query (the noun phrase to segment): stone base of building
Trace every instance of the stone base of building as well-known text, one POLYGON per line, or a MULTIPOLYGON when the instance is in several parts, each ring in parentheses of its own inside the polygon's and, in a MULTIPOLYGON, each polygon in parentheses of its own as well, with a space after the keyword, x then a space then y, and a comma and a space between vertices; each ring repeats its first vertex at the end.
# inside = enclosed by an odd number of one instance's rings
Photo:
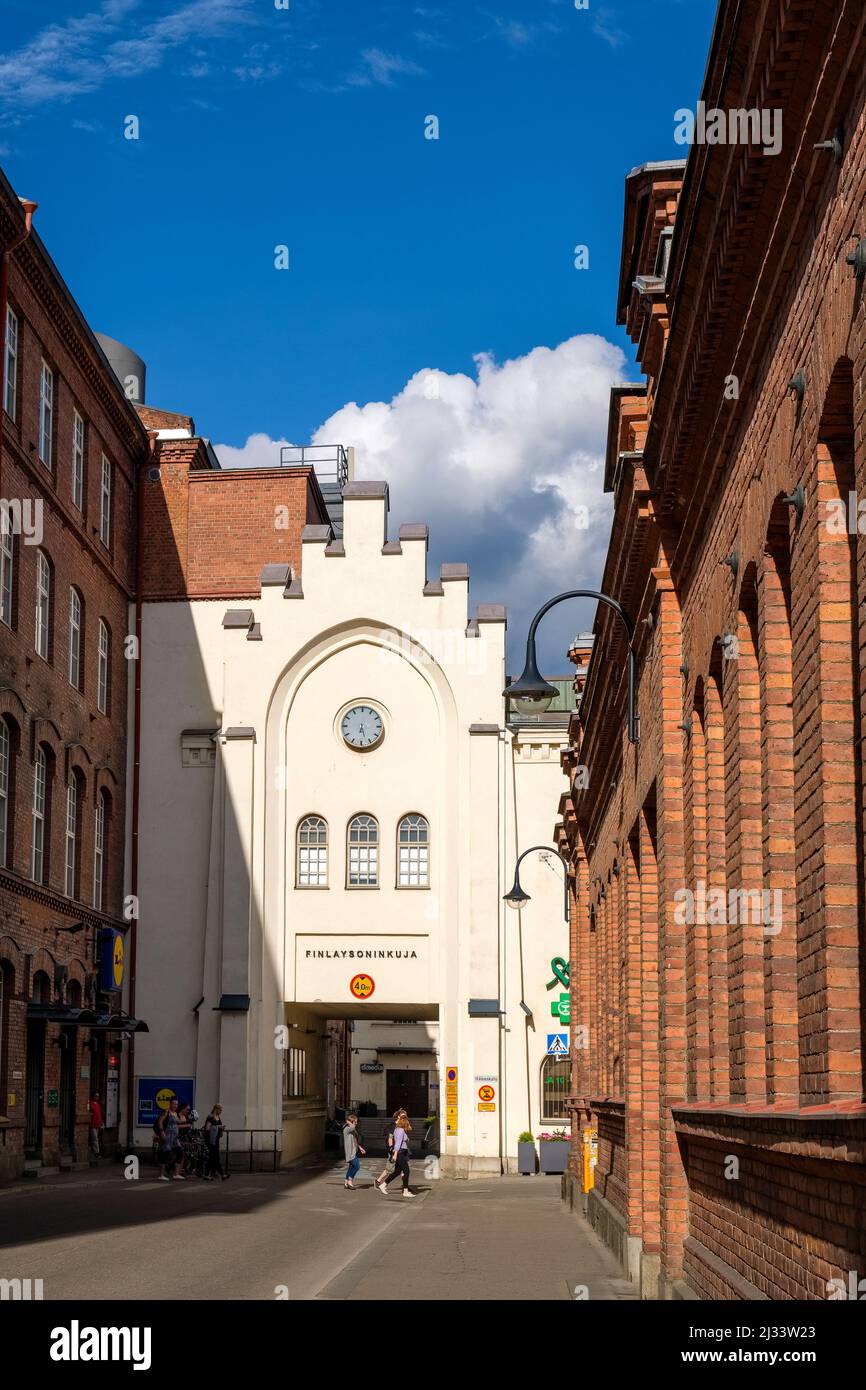
POLYGON ((464 1179, 499 1177, 503 1172, 503 1161, 497 1156, 459 1155, 441 1155, 439 1162, 441 1177, 464 1179))
POLYGON ((652 1300, 659 1298, 658 1275, 658 1257, 643 1253, 641 1238, 629 1235, 625 1217, 594 1188, 586 1196, 586 1214, 588 1221, 600 1238, 616 1256, 625 1275, 641 1288, 641 1297, 652 1300))

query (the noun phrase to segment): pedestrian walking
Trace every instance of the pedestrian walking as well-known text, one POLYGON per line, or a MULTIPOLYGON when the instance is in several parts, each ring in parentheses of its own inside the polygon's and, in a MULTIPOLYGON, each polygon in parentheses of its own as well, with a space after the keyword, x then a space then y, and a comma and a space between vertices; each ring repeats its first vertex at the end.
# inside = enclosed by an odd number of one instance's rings
POLYGON ((394 1132, 402 1111, 394 1111, 392 1118, 387 1122, 383 1131, 383 1136, 386 1146, 386 1157, 385 1166, 375 1180, 377 1186, 387 1178, 391 1172, 394 1161, 393 1138, 394 1132))
POLYGON ((223 1180, 227 1179, 230 1175, 223 1171, 220 1154, 220 1144, 224 1129, 221 1119, 222 1109, 221 1104, 215 1104, 206 1119, 204 1129, 207 1152, 207 1165, 204 1176, 206 1180, 213 1180, 216 1174, 223 1180))
POLYGON ((348 1113, 343 1130, 344 1151, 347 1162, 347 1168, 344 1180, 344 1187, 354 1190, 354 1179, 360 1168, 360 1155, 365 1155, 365 1150, 361 1146, 358 1139, 357 1127, 358 1117, 353 1113, 348 1113))
POLYGON ((99 1091, 94 1091, 89 1102, 89 1128, 90 1148, 97 1159, 100 1155, 100 1133, 105 1127, 99 1091))
POLYGON ((388 1187, 398 1176, 402 1177, 402 1197, 414 1199, 415 1195, 409 1191, 410 1168, 409 1164, 411 1124, 405 1112, 401 1112, 394 1129, 393 1138, 394 1169, 383 1181, 377 1180, 376 1185, 381 1192, 386 1195, 388 1187))
POLYGON ((158 1119, 155 1127, 159 1137, 158 1161, 162 1171, 158 1180, 162 1181, 177 1180, 184 1180, 183 1175, 175 1171, 181 1153, 178 1141, 179 1130, 178 1101, 176 1096, 171 1098, 168 1107, 158 1119))

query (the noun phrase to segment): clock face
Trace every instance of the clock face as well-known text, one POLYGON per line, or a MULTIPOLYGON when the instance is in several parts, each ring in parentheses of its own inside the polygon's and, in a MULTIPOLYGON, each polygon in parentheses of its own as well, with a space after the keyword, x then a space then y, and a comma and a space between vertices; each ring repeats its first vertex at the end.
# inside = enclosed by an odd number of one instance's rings
POLYGON ((348 746, 357 750, 369 750, 375 748, 381 742, 384 735, 384 725, 381 715, 369 705, 360 704, 352 707, 343 715, 340 726, 342 737, 348 746))

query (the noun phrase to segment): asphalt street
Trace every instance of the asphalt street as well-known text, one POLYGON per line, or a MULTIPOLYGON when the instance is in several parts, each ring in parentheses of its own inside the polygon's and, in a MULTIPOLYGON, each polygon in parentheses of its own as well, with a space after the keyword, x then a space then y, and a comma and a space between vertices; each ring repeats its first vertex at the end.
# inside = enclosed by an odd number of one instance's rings
POLYGON ((138 1180, 125 1180, 119 1165, 0 1190, 0 1278, 42 1279, 44 1300, 169 1300, 376 1300, 393 1298, 397 1282, 401 1300, 575 1299, 575 1285, 584 1285, 591 1299, 635 1298, 635 1291, 583 1219, 563 1208, 558 1179, 509 1177, 481 1181, 425 1180, 421 1163, 413 1176, 414 1201, 404 1201, 394 1189, 385 1198, 372 1188, 372 1173, 381 1165, 367 1161, 353 1193, 342 1186, 343 1168, 329 1162, 281 1174, 234 1174, 227 1182, 156 1182, 154 1169, 143 1167, 138 1180))

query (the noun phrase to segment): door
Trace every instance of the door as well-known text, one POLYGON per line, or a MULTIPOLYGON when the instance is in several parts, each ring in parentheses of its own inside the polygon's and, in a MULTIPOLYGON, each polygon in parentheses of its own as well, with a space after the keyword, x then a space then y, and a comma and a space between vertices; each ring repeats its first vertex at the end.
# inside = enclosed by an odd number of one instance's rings
POLYGON ((61 1148, 64 1152, 71 1152, 75 1145, 76 1094, 77 1050, 77 1029, 73 1027, 63 1027, 61 1032, 60 1095, 60 1130, 59 1137, 61 1148))
POLYGON ((26 1059, 25 1120, 25 1151, 29 1156, 41 1157, 44 1084, 45 1022, 32 1020, 27 1023, 26 1059))
POLYGON ((386 1073, 386 1107, 389 1115, 401 1108, 405 1109, 410 1117, 425 1117, 428 1112, 428 1070, 402 1070, 388 1069, 386 1073))

